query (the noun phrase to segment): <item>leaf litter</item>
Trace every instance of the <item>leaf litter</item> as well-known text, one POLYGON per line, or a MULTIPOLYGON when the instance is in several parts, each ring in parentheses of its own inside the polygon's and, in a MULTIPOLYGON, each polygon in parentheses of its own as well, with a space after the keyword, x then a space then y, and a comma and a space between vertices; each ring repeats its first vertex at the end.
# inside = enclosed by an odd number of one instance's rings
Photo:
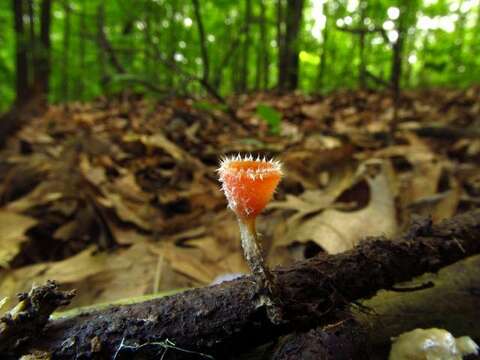
POLYGON ((345 91, 324 97, 293 94, 256 93, 238 97, 237 121, 233 121, 214 106, 198 106, 194 99, 178 99, 155 103, 136 98, 100 99, 91 103, 50 106, 46 113, 34 119, 13 137, 0 153, 0 297, 7 303, 14 295, 48 279, 55 279, 65 287, 79 289, 71 307, 76 307, 211 283, 219 279, 248 272, 242 256, 235 218, 227 209, 215 171, 221 156, 239 153, 253 153, 277 158, 283 161, 286 175, 259 225, 264 250, 271 265, 286 264, 323 252, 334 253, 345 251, 370 235, 392 236, 403 230, 416 216, 429 215, 436 221, 480 205, 480 138, 479 134, 480 94, 478 86, 463 90, 405 91, 395 120, 391 96, 387 92, 345 91), (396 133, 390 133, 395 121, 396 133))

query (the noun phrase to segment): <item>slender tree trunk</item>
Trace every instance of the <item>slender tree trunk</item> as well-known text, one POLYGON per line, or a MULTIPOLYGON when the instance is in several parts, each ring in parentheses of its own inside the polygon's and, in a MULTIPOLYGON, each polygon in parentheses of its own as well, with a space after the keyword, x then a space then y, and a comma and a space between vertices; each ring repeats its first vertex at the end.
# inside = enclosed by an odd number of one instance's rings
POLYGON ((321 91, 324 84, 325 68, 326 70, 327 60, 328 42, 330 34, 329 35, 330 17, 328 11, 328 6, 326 0, 323 4, 323 13, 326 18, 325 25, 322 31, 322 46, 316 82, 316 87, 317 91, 321 91))
MULTIPOLYGON (((457 10, 458 19, 455 23, 455 34, 456 40, 454 43, 453 59, 453 63, 456 69, 457 69, 464 64, 464 58, 463 54, 465 39, 465 35, 466 31, 465 30, 467 18, 467 14, 459 10, 457 10)), ((464 1, 461 1, 459 5, 461 7, 464 1)))
POLYGON ((261 85, 263 89, 268 89, 270 80, 269 75, 269 53, 270 45, 268 41, 266 18, 266 7, 265 0, 260 0, 260 17, 259 21, 260 31, 261 60, 262 74, 261 85))
POLYGON ((402 70, 406 37, 409 27, 415 23, 417 6, 416 8, 417 3, 410 0, 405 0, 400 7, 400 16, 397 21, 397 27, 398 37, 392 48, 393 49, 391 73, 391 77, 390 81, 393 94, 394 109, 393 118, 390 127, 390 142, 392 142, 399 122, 398 113, 401 97, 401 90, 402 70))
MULTIPOLYGON (((108 56, 108 60, 114 69, 120 74, 125 74, 126 71, 120 60, 118 58, 111 44, 108 39, 104 29, 105 21, 105 10, 104 5, 102 2, 97 9, 97 41, 101 49, 101 52, 108 56)), ((108 81, 108 75, 104 72, 104 81, 108 81)), ((101 61, 105 61, 104 57, 101 61)))
POLYGON ((286 59, 285 36, 285 30, 284 7, 284 0, 277 0, 277 37, 278 59, 278 82, 277 87, 282 90, 284 87, 286 72, 286 59))
POLYGON ((234 93, 238 91, 238 82, 237 78, 238 74, 238 56, 236 56, 238 52, 236 49, 232 55, 232 59, 230 67, 231 71, 229 72, 229 76, 231 89, 234 93))
MULTIPOLYGON (((106 53, 105 49, 101 46, 97 47, 99 63, 100 71, 100 82, 101 86, 104 91, 108 82, 107 68, 106 53)), ((97 42, 100 44, 102 41, 104 29, 103 30, 104 24, 104 14, 105 12, 103 3, 100 3, 97 8, 96 18, 97 32, 97 38, 98 38, 97 42)))
POLYGON ((28 20, 29 36, 25 46, 28 48, 27 54, 28 60, 28 82, 30 89, 34 81, 35 63, 35 57, 37 53, 37 41, 35 33, 35 21, 33 4, 33 0, 27 0, 28 20))
POLYGON ((81 10, 79 22, 79 34, 81 35, 79 41, 79 55, 80 71, 80 75, 76 82, 77 86, 76 95, 78 99, 83 100, 84 96, 84 77, 83 75, 85 71, 85 36, 83 36, 83 33, 86 29, 85 19, 86 15, 86 0, 82 0, 81 5, 81 10))
POLYGON ((41 102, 46 102, 48 96, 49 86, 50 64, 50 38, 51 16, 51 0, 42 0, 40 12, 40 32, 39 43, 35 68, 34 87, 35 95, 41 97, 41 102))
POLYGON ((298 37, 302 17, 304 0, 287 0, 287 5, 285 22, 284 45, 283 53, 279 62, 280 63, 279 72, 279 88, 282 90, 293 90, 297 88, 299 76, 298 37))
MULTIPOLYGON (((167 57, 169 63, 175 63, 175 52, 178 46, 175 45, 179 29, 178 31, 176 24, 175 18, 175 14, 178 8, 178 4, 175 0, 171 4, 171 13, 169 17, 169 38, 167 42, 167 57)), ((166 71, 167 80, 167 85, 173 88, 175 84, 174 71, 166 71)))
MULTIPOLYGON (((362 32, 359 36, 359 57, 360 61, 359 62, 358 77, 359 85, 360 89, 364 89, 366 86, 366 67, 365 52, 365 48, 366 32, 362 32)), ((360 26, 364 26, 364 21, 366 14, 366 8, 367 4, 363 1, 359 2, 360 13, 360 26)))
POLYGON ((208 56, 207 41, 203 24, 201 13, 200 5, 198 0, 192 0, 194 8, 195 16, 196 21, 199 34, 202 63, 203 73, 202 78, 207 84, 209 81, 209 61, 208 56))
POLYGON ((411 0, 407 0, 400 9, 400 16, 397 23, 397 27, 398 37, 391 48, 393 49, 391 71, 391 77, 390 79, 391 85, 395 98, 398 99, 401 86, 402 73, 403 59, 404 53, 405 37, 408 29, 408 25, 413 22, 411 15, 411 13, 415 13, 415 9, 411 8, 412 4, 411 0))
POLYGON ((144 73, 146 76, 150 76, 150 60, 151 58, 150 53, 152 46, 152 33, 151 29, 152 25, 151 18, 152 7, 150 1, 145 2, 145 26, 143 30, 144 32, 144 73))
MULTIPOLYGON (((255 62, 255 81, 254 88, 257 92, 260 89, 262 80, 262 74, 263 66, 262 68, 263 51, 265 50, 265 46, 262 41, 262 24, 261 13, 257 17, 258 31, 260 35, 260 39, 257 43, 256 47, 255 62)), ((259 0, 259 5, 263 3, 263 0, 259 0)))
MULTIPOLYGON (((407 88, 411 86, 412 75, 413 71, 413 66, 407 61, 405 64, 403 72, 404 73, 403 80, 404 87, 408 87, 407 88)), ((407 39, 404 52, 407 57, 408 55, 415 46, 413 42, 414 41, 410 41, 407 39)), ((411 37, 412 39, 416 38, 414 33, 411 37)))
POLYGON ((251 0, 245 0, 245 19, 244 40, 243 45, 241 66, 240 89, 241 92, 244 92, 248 90, 248 83, 249 53, 251 38, 250 29, 252 14, 252 7, 251 0))
POLYGON ((63 4, 64 10, 64 25, 63 44, 62 79, 62 92, 61 97, 64 101, 69 102, 69 61, 70 39, 70 7, 68 1, 64 0, 63 4))
POLYGON ((16 99, 15 101, 17 105, 21 105, 27 101, 30 95, 28 81, 28 61, 26 45, 26 39, 23 20, 24 14, 23 1, 19 0, 12 0, 12 6, 14 14, 14 25, 16 45, 15 65, 16 69, 16 99))
MULTIPOLYGON (((166 14, 164 8, 160 6, 160 4, 156 3, 153 8, 152 18, 151 22, 152 46, 152 51, 153 57, 151 63, 152 65, 155 60, 167 53, 167 48, 165 48, 165 53, 161 52, 160 41, 163 29, 159 26, 161 19, 164 19, 166 14)), ((162 80, 155 66, 153 65, 151 73, 152 78, 156 83, 162 80)))

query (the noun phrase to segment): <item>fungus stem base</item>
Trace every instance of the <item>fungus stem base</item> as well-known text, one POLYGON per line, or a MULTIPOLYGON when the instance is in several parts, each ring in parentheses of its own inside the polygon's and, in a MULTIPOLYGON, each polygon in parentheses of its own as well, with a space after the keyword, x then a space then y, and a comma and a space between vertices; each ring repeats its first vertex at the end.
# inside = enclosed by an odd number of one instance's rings
POLYGON ((274 323, 278 323, 282 321, 281 310, 277 304, 276 297, 277 292, 276 289, 273 276, 266 264, 260 247, 256 230, 255 218, 251 219, 244 219, 238 218, 241 237, 241 243, 246 260, 255 278, 257 285, 258 291, 260 295, 261 305, 265 305, 270 319, 274 323))

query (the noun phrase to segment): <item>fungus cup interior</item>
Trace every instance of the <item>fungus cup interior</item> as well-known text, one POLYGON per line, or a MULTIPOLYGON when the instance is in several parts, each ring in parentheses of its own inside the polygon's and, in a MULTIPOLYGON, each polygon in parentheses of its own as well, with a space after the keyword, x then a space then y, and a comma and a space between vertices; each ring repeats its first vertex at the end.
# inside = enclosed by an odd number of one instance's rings
POLYGON ((256 218, 271 199, 276 188, 282 176, 281 166, 279 162, 248 158, 244 159, 225 159, 222 163, 219 171, 222 187, 228 200, 229 206, 236 214, 239 218, 247 220, 256 218))

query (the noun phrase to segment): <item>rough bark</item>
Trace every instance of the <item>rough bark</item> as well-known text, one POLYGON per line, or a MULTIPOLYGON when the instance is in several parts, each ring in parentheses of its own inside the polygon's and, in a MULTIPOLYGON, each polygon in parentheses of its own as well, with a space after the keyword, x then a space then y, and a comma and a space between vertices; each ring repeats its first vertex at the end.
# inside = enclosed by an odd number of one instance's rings
POLYGON ((190 352, 199 352, 220 358, 272 340, 293 330, 302 331, 330 323, 336 311, 346 308, 349 303, 358 299, 371 297, 380 289, 389 289, 399 282, 408 280, 423 273, 436 271, 463 258, 480 252, 480 210, 476 210, 432 226, 428 221, 417 224, 406 234, 392 241, 382 237, 370 238, 352 250, 336 255, 324 255, 274 271, 284 312, 284 323, 274 326, 268 319, 264 307, 258 305, 258 295, 251 277, 243 277, 237 280, 214 286, 192 290, 169 297, 131 305, 113 307, 106 310, 88 312, 75 317, 56 320, 47 325, 43 334, 32 341, 28 348, 50 351, 57 358, 110 358, 120 349, 158 352, 173 342, 175 347, 169 346, 176 359, 206 358, 190 352))
POLYGON ((70 300, 74 295, 74 291, 66 292, 59 291, 56 282, 48 282, 45 286, 35 287, 28 293, 23 293, 18 295, 19 299, 19 304, 0 319, 0 353, 6 356, 13 353, 15 349, 21 346, 22 342, 26 341, 30 338, 37 336, 47 322, 51 314, 57 307, 69 304, 70 300))
POLYGON ((320 359, 325 360, 347 360, 354 359, 359 360, 368 359, 367 334, 362 325, 352 318, 346 318, 324 328, 319 327, 303 333, 295 333, 284 338, 280 343, 271 359, 274 360, 316 360, 320 359))

